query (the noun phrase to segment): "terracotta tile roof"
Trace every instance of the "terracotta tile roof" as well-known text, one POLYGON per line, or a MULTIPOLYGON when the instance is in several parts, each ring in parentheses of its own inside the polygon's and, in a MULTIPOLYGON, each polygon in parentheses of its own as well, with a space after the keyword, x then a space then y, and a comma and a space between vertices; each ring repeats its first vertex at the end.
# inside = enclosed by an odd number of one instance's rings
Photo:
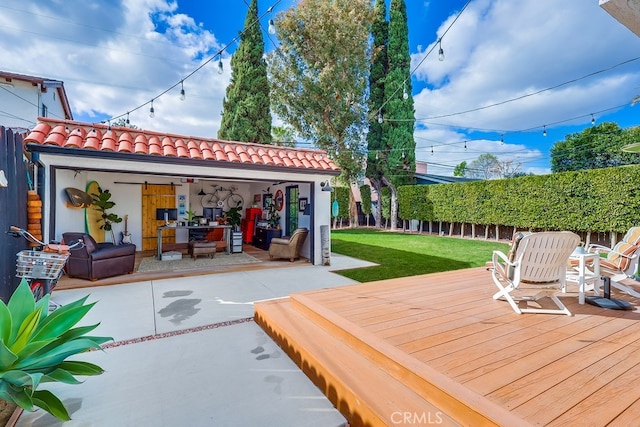
POLYGON ((294 148, 275 146, 169 134, 123 127, 111 127, 101 124, 93 124, 40 117, 37 124, 28 134, 24 140, 24 144, 53 145, 58 147, 124 153, 134 156, 141 154, 235 163, 242 163, 302 169, 311 169, 329 171, 338 171, 339 169, 323 150, 294 148))

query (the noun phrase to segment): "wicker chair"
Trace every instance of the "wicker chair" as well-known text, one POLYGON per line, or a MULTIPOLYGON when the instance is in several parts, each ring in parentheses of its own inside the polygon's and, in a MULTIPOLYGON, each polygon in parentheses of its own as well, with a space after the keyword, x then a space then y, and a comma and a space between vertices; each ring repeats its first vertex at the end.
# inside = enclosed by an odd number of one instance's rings
POLYGON ((271 260, 278 258, 288 258, 291 262, 300 257, 300 252, 308 233, 307 228, 299 228, 294 231, 290 237, 276 238, 272 238, 269 248, 269 255, 271 260))

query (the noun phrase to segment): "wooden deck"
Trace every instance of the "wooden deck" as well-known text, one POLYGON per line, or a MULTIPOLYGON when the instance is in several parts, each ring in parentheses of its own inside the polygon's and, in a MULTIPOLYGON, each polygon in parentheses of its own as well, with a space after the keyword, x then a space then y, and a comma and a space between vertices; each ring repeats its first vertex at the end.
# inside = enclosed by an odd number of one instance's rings
MULTIPOLYGON (((107 278, 94 281, 64 276, 58 282, 55 289, 60 290, 131 283, 136 282, 198 275, 224 273, 265 269, 289 267, 293 265, 298 266, 311 266, 307 259, 302 257, 292 263, 287 259, 270 260, 268 252, 244 243, 243 248, 244 252, 260 260, 258 263, 227 265, 220 265, 209 268, 194 268, 190 270, 150 272, 139 273, 135 272, 131 274, 107 278)), ((136 252, 136 257, 134 271, 137 271, 142 258, 155 255, 155 251, 148 251, 144 252, 136 252)), ((187 249, 182 249, 183 255, 187 253, 187 249)), ((226 254, 220 253, 215 256, 223 256, 226 254)), ((175 248, 172 250, 180 250, 180 248, 175 248)))
POLYGON ((516 314, 505 301, 493 301, 492 294, 497 290, 485 268, 471 269, 389 280, 295 294, 286 299, 256 304, 255 319, 323 391, 353 426, 414 425, 501 425, 506 426, 539 425, 561 426, 576 425, 637 425, 640 414, 640 313, 637 307, 640 301, 615 291, 613 296, 630 302, 636 307, 631 311, 616 311, 578 304, 576 288, 559 297, 574 315, 516 314))

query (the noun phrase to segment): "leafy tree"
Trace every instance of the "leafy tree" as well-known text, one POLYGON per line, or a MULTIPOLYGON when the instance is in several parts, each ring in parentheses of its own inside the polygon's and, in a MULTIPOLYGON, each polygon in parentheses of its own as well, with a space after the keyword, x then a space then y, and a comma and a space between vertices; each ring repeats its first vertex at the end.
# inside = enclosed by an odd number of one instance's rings
POLYGON ((126 127, 132 129, 140 129, 139 127, 131 123, 130 123, 129 119, 124 117, 120 117, 120 118, 111 123, 111 125, 118 127, 126 127))
POLYGON ((268 144, 272 142, 271 128, 270 93, 265 60, 263 59, 264 49, 264 43, 258 19, 258 9, 257 0, 252 0, 246 16, 244 28, 239 46, 231 59, 231 66, 232 72, 231 81, 226 90, 226 95, 223 101, 223 110, 220 128, 217 135, 221 139, 268 144))
MULTIPOLYGON (((271 80, 272 105, 275 112, 303 138, 314 142, 319 148, 324 149, 342 170, 341 180, 345 183, 355 182, 362 174, 364 153, 364 132, 366 124, 366 96, 368 69, 370 62, 369 32, 372 15, 370 0, 302 0, 296 6, 279 15, 276 21, 277 36, 280 41, 279 49, 268 57, 268 69, 271 80)), ((353 210, 351 216, 355 217, 355 201, 349 204, 353 210)))
POLYGON ((497 157, 488 153, 486 153, 481 155, 475 160, 470 163, 467 169, 467 175, 473 178, 489 180, 501 177, 499 170, 499 161, 497 157))
POLYGON ((464 161, 454 167, 453 175, 459 177, 464 177, 466 173, 467 169, 467 163, 468 162, 464 161))
POLYGON ((414 104, 411 92, 410 57, 409 50, 406 5, 404 0, 392 0, 390 8, 388 55, 388 70, 385 80, 384 92, 385 96, 385 106, 383 128, 383 145, 385 150, 383 184, 389 187, 391 192, 390 210, 391 230, 396 230, 398 209, 396 188, 400 185, 406 185, 414 183, 415 164, 415 141, 413 135, 415 119, 414 114, 414 104))
POLYGON ((509 160, 498 161, 496 164, 497 171, 500 177, 507 178, 515 177, 519 172, 522 165, 521 163, 511 159, 509 160))
POLYGON ((464 175, 472 178, 483 179, 510 178, 524 175, 519 172, 522 164, 512 159, 508 160, 499 160, 496 156, 486 153, 481 155, 467 166, 465 161, 456 167, 456 171, 464 163, 465 170, 464 175))
POLYGON ((293 147, 295 146, 294 133, 290 127, 285 125, 281 126, 272 126, 272 141, 277 145, 293 147))
MULTIPOLYGON (((382 123, 378 122, 378 113, 382 116, 384 109, 384 83, 388 68, 387 48, 388 42, 388 23, 386 19, 386 4, 384 0, 377 0, 374 7, 374 18, 372 26, 372 59, 369 76, 369 95, 368 104, 370 113, 369 118, 369 130, 367 134, 367 144, 368 150, 366 175, 379 195, 382 187, 382 178, 384 171, 384 155, 382 123)), ((375 221, 378 227, 382 227, 382 220, 381 209, 377 209, 375 221)))
POLYGON ((557 142, 551 149, 551 168, 553 172, 563 172, 635 164, 640 164, 640 156, 633 153, 626 153, 620 150, 624 146, 640 140, 640 127, 634 127, 623 130, 616 123, 604 122, 595 126, 589 127, 581 132, 567 135, 564 141, 557 142))

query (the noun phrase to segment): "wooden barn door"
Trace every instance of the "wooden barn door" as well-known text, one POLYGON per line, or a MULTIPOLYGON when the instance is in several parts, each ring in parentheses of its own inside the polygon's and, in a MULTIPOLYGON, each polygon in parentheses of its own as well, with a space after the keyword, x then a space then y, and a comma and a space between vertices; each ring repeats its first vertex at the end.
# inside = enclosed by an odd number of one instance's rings
MULTIPOLYGON (((157 227, 164 224, 163 220, 156 220, 156 208, 175 208, 176 200, 175 185, 162 185, 144 184, 142 187, 142 250, 157 250, 157 227)), ((175 229, 168 229, 163 231, 163 244, 175 244, 175 229)))

